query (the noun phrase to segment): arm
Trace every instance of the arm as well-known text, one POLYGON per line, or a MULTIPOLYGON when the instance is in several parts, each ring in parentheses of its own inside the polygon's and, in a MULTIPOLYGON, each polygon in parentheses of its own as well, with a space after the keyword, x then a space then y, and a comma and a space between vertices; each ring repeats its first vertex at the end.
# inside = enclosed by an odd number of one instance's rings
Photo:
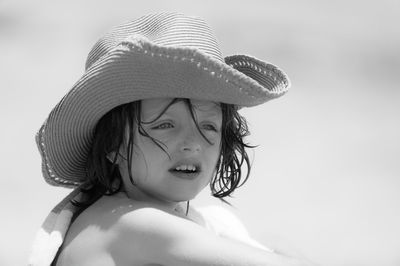
POLYGON ((212 231, 213 231, 218 235, 222 237, 227 238, 238 241, 256 248, 262 249, 269 252, 275 252, 270 248, 266 247, 251 237, 249 233, 246 228, 237 216, 233 213, 227 209, 221 206, 213 205, 214 206, 201 207, 195 209, 203 218, 212 231))
POLYGON ((228 209, 221 206, 215 205, 204 207, 194 209, 207 221, 207 222, 213 231, 218 235, 222 237, 227 238, 238 241, 256 248, 262 249, 266 251, 273 252, 282 255, 290 257, 302 258, 305 259, 303 254, 289 245, 288 245, 287 241, 280 240, 275 237, 273 238, 273 242, 270 242, 271 247, 267 247, 260 243, 256 240, 252 238, 246 228, 238 217, 232 212, 228 209))
POLYGON ((142 208, 126 214, 119 219, 115 227, 116 232, 117 232, 114 245, 118 246, 119 255, 133 258, 143 264, 159 264, 167 266, 203 266, 207 265, 222 266, 240 266, 244 265, 248 266, 277 265, 309 265, 291 258, 248 246, 239 242, 226 239, 217 236, 194 223, 154 208, 142 208))

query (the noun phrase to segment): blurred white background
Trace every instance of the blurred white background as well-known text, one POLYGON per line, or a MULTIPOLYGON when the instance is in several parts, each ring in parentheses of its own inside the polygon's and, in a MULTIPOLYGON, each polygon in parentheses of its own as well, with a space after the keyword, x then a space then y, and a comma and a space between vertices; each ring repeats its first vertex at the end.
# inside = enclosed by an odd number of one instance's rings
MULTIPOLYGON (((329 266, 391 266, 400 265, 400 89, 400 2, 396 0, 367 1, 357 0, 317 1, 263 0, 234 1, 230 0, 212 1, 138 1, 122 0, 54 1, 2 0, 0 4, 0 106, 1 174, 0 265, 25 265, 35 233, 50 210, 70 190, 50 187, 41 178, 40 159, 34 140, 34 135, 52 108, 81 76, 88 51, 103 31, 120 23, 153 11, 177 11, 205 18, 215 31, 225 56, 235 53, 250 54, 278 65, 288 73, 292 81, 292 87, 287 96, 262 106, 242 111, 249 121, 252 134, 248 141, 259 146, 255 151, 252 175, 247 184, 238 190, 230 201, 254 237, 263 243, 272 246, 284 243, 295 248, 317 263, 329 266)), ((193 204, 202 205, 214 203, 206 191, 193 204)))

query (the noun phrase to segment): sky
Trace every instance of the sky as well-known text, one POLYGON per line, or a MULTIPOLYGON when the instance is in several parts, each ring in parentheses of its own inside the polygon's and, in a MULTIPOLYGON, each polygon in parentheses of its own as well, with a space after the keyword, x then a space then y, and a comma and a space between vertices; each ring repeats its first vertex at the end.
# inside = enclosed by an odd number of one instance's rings
MULTIPOLYGON (((110 27, 151 12, 164 11, 177 11, 203 17, 213 28, 225 56, 233 54, 248 54, 278 65, 290 76, 292 86, 287 95, 264 105, 243 110, 242 114, 247 118, 251 133, 247 141, 259 146, 250 152, 253 162, 251 177, 245 185, 236 191, 230 202, 234 205, 233 211, 240 217, 254 237, 267 246, 290 246, 321 265, 336 266, 358 265, 367 266, 377 265, 390 266, 400 265, 400 129, 399 125, 400 103, 399 81, 400 77, 400 3, 395 0, 367 1, 354 0, 258 1, 151 1, 138 4, 133 1, 76 1, 14 1, 2 1, 0 5, 0 85, 1 157, 0 200, 3 212, 0 224, 2 235, 0 242, 0 265, 22 265, 26 262, 35 233, 52 207, 67 194, 70 190, 48 186, 41 177, 40 158, 34 140, 34 136, 52 108, 82 75, 87 54, 98 37, 110 27)), ((192 204, 197 205, 220 204, 205 191, 192 204)))

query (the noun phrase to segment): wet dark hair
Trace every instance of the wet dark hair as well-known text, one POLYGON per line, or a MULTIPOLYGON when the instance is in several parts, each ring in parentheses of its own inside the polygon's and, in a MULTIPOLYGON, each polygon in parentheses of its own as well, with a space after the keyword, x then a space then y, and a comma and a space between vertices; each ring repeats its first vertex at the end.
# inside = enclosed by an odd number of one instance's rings
MULTIPOLYGON (((87 194, 85 202, 72 202, 76 205, 87 206, 91 204, 103 195, 112 195, 122 190, 122 180, 117 163, 119 157, 127 160, 128 164, 128 169, 131 169, 131 161, 133 149, 133 140, 137 124, 139 134, 149 138, 162 150, 166 153, 163 143, 147 134, 142 124, 151 123, 157 120, 170 106, 178 101, 184 101, 189 108, 192 117, 200 133, 206 141, 212 144, 204 135, 198 126, 190 99, 176 98, 167 105, 153 121, 145 122, 141 121, 141 100, 118 106, 107 113, 100 119, 94 131, 93 142, 88 157, 87 166, 88 187, 81 190, 87 194), (121 145, 127 145, 127 158, 124 158, 119 152, 121 145), (113 152, 113 158, 106 157, 113 152), (126 139, 126 130, 128 130, 128 139, 126 139)), ((212 195, 229 204, 224 198, 231 195, 235 189, 243 185, 249 177, 251 166, 246 149, 255 147, 244 142, 244 138, 249 135, 248 127, 245 118, 240 115, 236 106, 231 104, 220 103, 222 114, 221 141, 220 154, 216 167, 215 176, 212 177, 210 184, 212 195), (244 167, 246 171, 244 176, 242 171, 244 167)), ((135 183, 129 170, 129 177, 132 184, 135 185, 135 183)))

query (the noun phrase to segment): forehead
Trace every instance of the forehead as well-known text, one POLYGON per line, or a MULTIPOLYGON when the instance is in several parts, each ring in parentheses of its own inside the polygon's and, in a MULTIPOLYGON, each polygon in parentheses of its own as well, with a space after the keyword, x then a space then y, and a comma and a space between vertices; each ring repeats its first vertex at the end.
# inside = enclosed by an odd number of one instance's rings
MULTIPOLYGON (((158 115, 170 104, 173 98, 156 98, 152 99, 148 99, 142 100, 142 107, 141 111, 144 118, 153 116, 158 115)), ((214 102, 209 101, 197 100, 191 99, 191 103, 197 115, 217 115, 221 114, 221 109, 219 104, 214 102)), ((177 111, 181 111, 182 106, 186 108, 186 105, 184 101, 177 101, 169 107, 166 111, 166 113, 177 111)))

